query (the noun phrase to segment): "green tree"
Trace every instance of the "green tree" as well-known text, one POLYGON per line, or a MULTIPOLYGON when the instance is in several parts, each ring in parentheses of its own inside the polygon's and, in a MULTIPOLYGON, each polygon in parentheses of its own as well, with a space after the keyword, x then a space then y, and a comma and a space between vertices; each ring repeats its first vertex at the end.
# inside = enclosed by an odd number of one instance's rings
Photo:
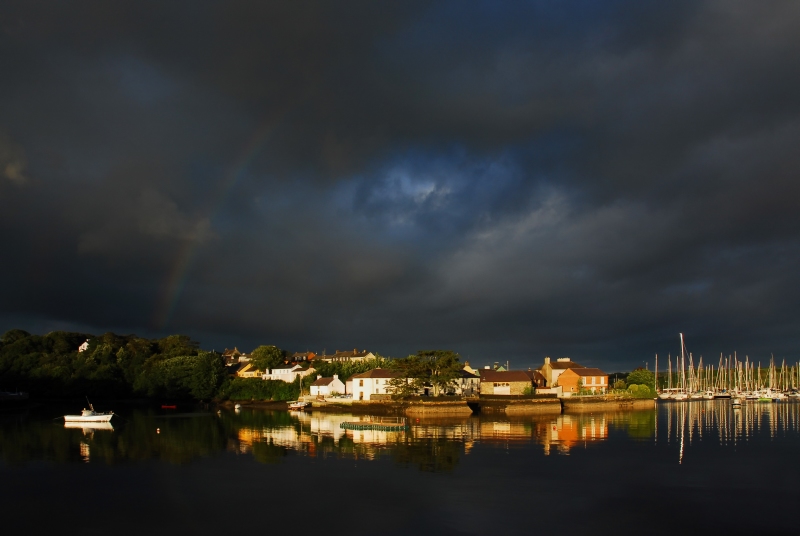
POLYGON ((642 384, 631 384, 628 388, 629 392, 633 398, 652 398, 655 394, 654 390, 650 386, 642 384))
POLYGON ((190 393, 195 399, 202 400, 209 400, 216 394, 218 389, 225 379, 226 375, 224 360, 220 354, 213 352, 200 352, 196 357, 190 381, 189 388, 190 393))
POLYGON ((198 342, 192 341, 187 335, 171 335, 156 341, 158 348, 158 353, 171 357, 191 355, 197 355, 199 346, 198 342))
POLYGON ((429 373, 427 368, 419 355, 411 355, 405 358, 393 360, 390 365, 390 369, 401 374, 400 376, 389 380, 389 384, 394 395, 399 397, 415 394, 422 390, 429 379, 429 373))
POLYGON ((23 330, 19 329, 12 329, 4 333, 0 340, 4 345, 9 345, 17 341, 31 336, 31 334, 23 330))
POLYGON ((654 390, 655 385, 655 379, 654 374, 652 371, 641 368, 637 368, 628 374, 626 381, 629 386, 633 384, 645 385, 654 390))
POLYGON ((432 386, 434 396, 447 392, 459 377, 462 369, 458 354, 449 350, 423 350, 405 358, 392 361, 391 369, 401 373, 401 377, 390 380, 389 384, 394 390, 394 394, 402 396, 418 392, 428 385, 432 386))
POLYGON ((261 345, 251 352, 251 362, 256 369, 265 370, 279 367, 284 361, 286 353, 282 350, 272 345, 261 345))

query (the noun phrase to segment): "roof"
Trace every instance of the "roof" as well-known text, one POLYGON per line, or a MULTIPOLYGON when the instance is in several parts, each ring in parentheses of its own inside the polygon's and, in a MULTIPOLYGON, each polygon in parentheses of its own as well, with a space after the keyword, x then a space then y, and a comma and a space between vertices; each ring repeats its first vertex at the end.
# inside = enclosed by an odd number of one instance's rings
POLYGON ((461 377, 464 378, 478 378, 479 376, 475 374, 473 374, 466 370, 462 369, 459 372, 461 377))
POLYGON ((370 352, 365 350, 361 351, 355 349, 352 351, 336 351, 332 357, 366 357, 370 352))
POLYGON ((570 361, 566 362, 551 362, 550 364, 552 369, 561 369, 563 370, 573 368, 584 368, 583 366, 577 363, 570 361))
POLYGON ((607 373, 597 368, 586 368, 582 367, 582 368, 573 369, 573 372, 582 377, 589 376, 607 376, 607 373))
POLYGON ((275 367, 272 369, 273 371, 278 370, 295 370, 302 369, 299 364, 293 364, 295 365, 291 365, 280 367, 275 367))
POLYGON ((530 370, 530 369, 526 371, 524 371, 527 376, 533 380, 540 379, 544 380, 545 378, 543 374, 542 375, 539 369, 530 370))
POLYGON ((316 380, 310 385, 313 386, 326 386, 332 383, 334 379, 333 377, 324 377, 316 380))
POLYGON ((401 377, 400 373, 389 370, 387 369, 377 368, 366 372, 358 374, 353 375, 350 379, 357 378, 394 378, 401 377))
POLYGON ((531 383, 531 378, 527 375, 525 371, 496 371, 489 369, 481 369, 481 381, 502 382, 522 382, 531 383))

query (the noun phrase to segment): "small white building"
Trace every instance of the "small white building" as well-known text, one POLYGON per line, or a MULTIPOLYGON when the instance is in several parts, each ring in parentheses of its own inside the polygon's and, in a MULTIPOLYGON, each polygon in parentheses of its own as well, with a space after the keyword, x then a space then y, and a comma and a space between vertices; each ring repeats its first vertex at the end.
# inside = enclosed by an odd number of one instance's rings
POLYGON ((353 400, 363 400, 367 401, 371 399, 372 395, 384 395, 393 393, 389 380, 402 376, 400 374, 386 369, 377 368, 351 377, 353 384, 352 388, 353 396, 353 400))
POLYGON ((78 351, 79 353, 87 350, 89 346, 89 340, 87 339, 86 341, 79 346, 78 351))
POLYGON ((288 383, 293 383, 298 376, 302 378, 312 373, 315 369, 311 368, 304 370, 300 365, 295 365, 293 366, 289 366, 270 369, 268 372, 262 375, 262 379, 267 380, 279 380, 288 383))
POLYGON ((338 378, 338 374, 331 377, 324 378, 320 375, 318 375, 316 380, 310 385, 310 394, 313 396, 330 396, 334 394, 345 394, 345 384, 338 378))

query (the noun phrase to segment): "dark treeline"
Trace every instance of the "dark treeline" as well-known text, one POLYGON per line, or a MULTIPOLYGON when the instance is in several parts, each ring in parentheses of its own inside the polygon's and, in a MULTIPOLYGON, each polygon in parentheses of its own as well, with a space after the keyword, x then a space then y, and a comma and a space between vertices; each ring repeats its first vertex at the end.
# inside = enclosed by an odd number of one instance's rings
POLYGON ((26 391, 36 397, 73 397, 80 396, 111 397, 155 397, 206 400, 215 397, 227 379, 224 363, 220 354, 200 350, 198 344, 185 335, 173 335, 160 339, 148 339, 132 335, 117 335, 112 333, 96 336, 90 334, 58 331, 39 336, 15 329, 7 332, 0 338, 0 389, 26 391), (88 339, 88 348, 79 352, 79 347, 88 339))

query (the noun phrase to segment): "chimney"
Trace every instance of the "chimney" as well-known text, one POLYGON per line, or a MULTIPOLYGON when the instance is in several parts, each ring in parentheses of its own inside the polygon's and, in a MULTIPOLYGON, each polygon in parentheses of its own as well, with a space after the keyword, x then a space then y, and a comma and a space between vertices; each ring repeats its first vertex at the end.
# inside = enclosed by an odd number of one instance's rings
POLYGON ((550 362, 550 358, 549 356, 544 358, 544 364, 549 364, 550 362))
POLYGON ((333 377, 334 380, 338 380, 338 374, 334 374, 333 377))
MULTIPOLYGON (((322 375, 319 375, 318 373, 317 378, 318 379, 322 379, 322 375)), ((336 377, 335 375, 334 377, 336 377)))
POLYGON ((487 365, 483 368, 488 369, 490 369, 490 367, 491 366, 487 365))

